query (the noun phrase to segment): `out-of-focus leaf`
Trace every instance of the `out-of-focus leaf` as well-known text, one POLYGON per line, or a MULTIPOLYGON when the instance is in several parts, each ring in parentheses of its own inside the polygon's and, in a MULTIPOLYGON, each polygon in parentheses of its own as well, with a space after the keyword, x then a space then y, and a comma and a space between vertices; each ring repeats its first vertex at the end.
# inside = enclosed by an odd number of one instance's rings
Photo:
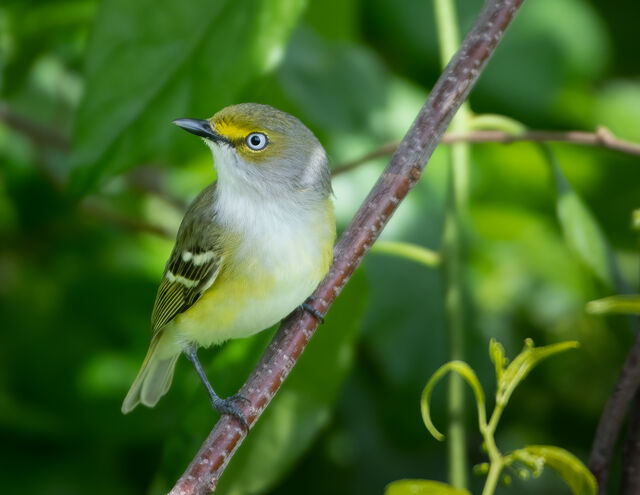
POLYGON ((633 211, 632 216, 632 228, 636 230, 640 230, 640 209, 637 209, 633 211))
POLYGON ((437 382, 449 371, 456 371, 470 386, 474 394, 477 403, 479 424, 482 429, 486 422, 486 417, 484 393, 477 377, 474 371, 467 363, 460 361, 451 361, 440 367, 432 376, 426 385, 422 393, 420 402, 422 417, 425 425, 429 432, 438 440, 444 440, 444 435, 438 431, 431 419, 429 404, 430 395, 437 382))
MULTIPOLYGON (((475 98, 490 97, 499 103, 492 110, 512 114, 511 109, 518 108, 519 112, 526 112, 529 120, 536 118, 548 118, 552 112, 557 113, 567 103, 558 95, 567 90, 568 94, 576 93, 574 81, 593 81, 605 70, 610 45, 606 29, 596 11, 589 3, 578 0, 540 0, 527 5, 526 14, 515 18, 511 35, 504 42, 474 90, 475 98), (572 18, 571 26, 567 28, 562 19, 572 18), (531 63, 520 65, 519 61, 524 58, 531 63), (526 101, 520 101, 523 94, 527 95, 526 101), (518 64, 518 70, 512 70, 518 64)), ((560 114, 565 120, 568 115, 560 114)))
POLYGON ((319 329, 285 383, 235 456, 218 487, 221 493, 236 495, 248 493, 263 493, 286 473, 306 450, 320 430, 329 422, 339 390, 351 367, 356 335, 368 296, 364 274, 358 270, 327 315, 325 324, 319 329))
POLYGON ((57 0, 46 2, 33 2, 11 3, 0 10, 0 66, 1 76, 0 87, 5 96, 23 88, 27 76, 36 59, 46 53, 54 53, 68 60, 72 58, 76 61, 80 54, 78 48, 84 46, 82 41, 95 12, 96 1, 91 0, 57 0))
POLYGON ((612 133, 623 138, 635 141, 640 140, 640 84, 636 81, 615 81, 605 86, 597 97, 595 107, 595 113, 594 118, 596 123, 610 129, 612 133))
POLYGON ((586 307, 586 311, 593 314, 633 314, 640 315, 640 295, 615 295, 588 302, 586 307))
POLYGON ((281 57, 283 46, 304 5, 304 0, 288 0, 277 2, 262 0, 247 0, 240 9, 236 2, 199 0, 189 2, 166 0, 160 4, 150 1, 105 0, 99 8, 88 51, 86 69, 87 89, 77 115, 71 164, 74 171, 72 186, 75 193, 85 192, 107 175, 119 172, 140 164, 141 160, 162 156, 171 150, 178 132, 169 123, 177 117, 205 117, 233 101, 234 96, 253 78, 275 65, 281 57))
POLYGON ((471 493, 466 490, 457 489, 449 485, 435 481, 423 480, 408 480, 400 480, 390 483, 385 490, 385 495, 468 495, 471 493))
POLYGON ((437 252, 412 243, 393 241, 378 241, 371 247, 371 252, 375 253, 386 254, 410 260, 428 267, 434 267, 439 265, 441 260, 440 254, 437 252))
POLYGON ((315 32, 328 39, 337 40, 352 40, 357 38, 360 26, 358 16, 360 10, 358 0, 325 0, 321 2, 310 2, 304 16, 305 24, 309 25, 315 32))
POLYGON ((525 348, 513 360, 508 366, 498 381, 498 389, 496 395, 496 402, 503 406, 507 403, 513 391, 519 384, 540 361, 552 355, 571 349, 579 347, 579 343, 575 341, 568 341, 541 347, 534 347, 532 339, 526 339, 525 344, 525 348))
POLYGON ((478 464, 477 464, 473 466, 472 470, 473 470, 474 475, 480 476, 485 475, 487 474, 490 468, 490 464, 486 462, 478 464))
POLYGON ((599 225, 587 207, 574 190, 562 171, 555 156, 547 146, 542 146, 555 179, 557 199, 557 214, 566 240, 569 246, 592 271, 598 279, 610 288, 616 287, 617 277, 610 247, 599 225))
POLYGON ((534 476, 540 475, 544 467, 548 466, 560 475, 569 487, 574 495, 595 495, 597 489, 597 485, 594 477, 579 459, 569 452, 559 447, 551 446, 534 445, 519 449, 509 454, 507 458, 509 462, 516 461, 523 464, 533 471, 534 476))
POLYGON ((123 389, 125 389, 131 384, 131 375, 135 376, 138 363, 134 364, 127 360, 122 355, 111 353, 103 353, 91 358, 79 374, 78 379, 78 385, 83 394, 87 396, 113 396, 120 398, 123 389))
POLYGON ((278 71, 278 78, 288 99, 296 103, 303 113, 302 117, 314 124, 329 129, 346 132, 361 131, 369 122, 372 112, 384 103, 386 79, 387 75, 382 65, 372 51, 352 45, 327 41, 315 36, 310 31, 298 31, 294 37, 282 65, 278 71))

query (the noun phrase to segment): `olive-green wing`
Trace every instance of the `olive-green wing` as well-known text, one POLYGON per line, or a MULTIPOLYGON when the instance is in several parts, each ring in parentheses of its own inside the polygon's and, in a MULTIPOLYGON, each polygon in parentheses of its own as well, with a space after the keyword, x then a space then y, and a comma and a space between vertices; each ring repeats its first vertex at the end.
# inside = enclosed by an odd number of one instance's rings
POLYGON ((212 247, 193 246, 189 248, 174 249, 165 269, 158 291, 152 314, 152 331, 155 333, 181 313, 190 308, 207 289, 211 286, 220 270, 223 261, 219 251, 212 247))

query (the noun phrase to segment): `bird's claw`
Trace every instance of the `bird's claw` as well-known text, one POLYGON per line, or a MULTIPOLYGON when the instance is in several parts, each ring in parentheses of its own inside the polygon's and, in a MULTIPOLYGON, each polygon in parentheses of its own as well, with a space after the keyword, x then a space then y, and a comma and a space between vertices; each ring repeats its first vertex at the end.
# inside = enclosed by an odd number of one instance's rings
POLYGON ((238 419, 243 426, 248 429, 249 425, 245 415, 235 401, 238 400, 248 401, 248 399, 238 394, 226 399, 217 398, 217 400, 212 400, 212 405, 215 410, 221 414, 228 414, 238 419))
MULTIPOLYGON (((324 323, 324 315, 318 310, 305 301, 301 306, 302 309, 308 312, 314 316, 316 318, 317 318, 320 323, 324 323)), ((311 296, 306 300, 308 301, 312 301, 314 300, 311 296)))

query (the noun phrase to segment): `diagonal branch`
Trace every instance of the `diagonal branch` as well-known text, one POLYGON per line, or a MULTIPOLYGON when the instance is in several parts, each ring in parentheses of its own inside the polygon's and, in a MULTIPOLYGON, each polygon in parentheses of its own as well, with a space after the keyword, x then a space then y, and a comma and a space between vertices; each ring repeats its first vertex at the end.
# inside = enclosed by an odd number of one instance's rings
MULTIPOLYGON (((484 7, 462 45, 437 82, 425 104, 385 170, 334 248, 334 262, 329 273, 314 293, 315 299, 313 304, 323 315, 338 295, 399 204, 418 180, 427 162, 457 110, 465 100, 524 0, 486 0, 484 7)), ((239 392, 251 402, 241 405, 250 425, 255 423, 293 367, 319 324, 311 314, 296 311, 286 318, 258 364, 239 392)), ((248 433, 236 419, 225 415, 217 423, 185 472, 171 491, 171 495, 201 495, 213 490, 231 458, 248 433)))

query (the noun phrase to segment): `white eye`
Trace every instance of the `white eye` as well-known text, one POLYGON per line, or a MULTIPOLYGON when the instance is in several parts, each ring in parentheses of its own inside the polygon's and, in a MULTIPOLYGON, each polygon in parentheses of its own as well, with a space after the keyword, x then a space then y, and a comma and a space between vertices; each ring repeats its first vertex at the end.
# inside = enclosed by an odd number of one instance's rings
POLYGON ((248 135, 246 139, 246 143, 248 147, 252 150, 257 151, 264 149, 268 143, 268 140, 266 135, 262 133, 255 132, 248 135))

